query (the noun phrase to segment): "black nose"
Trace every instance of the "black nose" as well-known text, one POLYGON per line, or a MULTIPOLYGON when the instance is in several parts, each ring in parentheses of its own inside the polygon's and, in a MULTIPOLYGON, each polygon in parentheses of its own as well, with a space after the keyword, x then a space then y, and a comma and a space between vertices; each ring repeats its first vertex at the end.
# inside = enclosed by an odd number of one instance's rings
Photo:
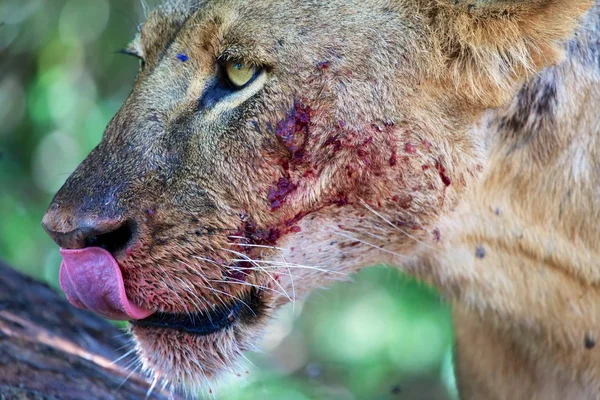
POLYGON ((45 216, 42 224, 45 230, 60 247, 66 249, 79 249, 89 247, 101 247, 113 254, 125 249, 132 241, 134 230, 134 224, 129 221, 116 221, 96 220, 88 219, 77 221, 72 218, 65 221, 56 210, 50 210, 45 216))

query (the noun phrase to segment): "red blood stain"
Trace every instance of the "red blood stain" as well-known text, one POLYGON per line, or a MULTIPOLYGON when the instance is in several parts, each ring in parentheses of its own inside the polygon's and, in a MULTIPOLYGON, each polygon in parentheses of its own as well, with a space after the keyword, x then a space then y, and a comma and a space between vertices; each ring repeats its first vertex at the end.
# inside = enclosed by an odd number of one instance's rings
POLYGON ((286 197, 296 189, 297 185, 289 180, 288 178, 282 177, 278 181, 275 187, 271 188, 268 195, 268 199, 271 204, 271 210, 273 211, 278 209, 286 202, 286 197))
POLYGON ((306 171, 303 174, 303 178, 313 178, 317 176, 317 172, 314 168, 310 167, 308 167, 306 171))
POLYGON ((405 152, 409 154, 416 154, 416 149, 411 143, 407 142, 404 147, 405 152))
POLYGON ((297 233, 302 231, 301 227, 296 225, 294 226, 293 226, 289 228, 289 232, 297 233))
MULTIPOLYGON (((231 235, 231 239, 240 242, 243 244, 270 245, 275 245, 282 234, 281 230, 277 228, 272 228, 262 229, 257 227, 254 221, 249 218, 242 221, 240 229, 231 235)), ((249 248, 245 247, 243 249, 245 253, 249 248)))
POLYGON ((282 159, 281 161, 280 159, 280 164, 284 171, 288 172, 290 168, 290 164, 288 160, 286 159, 282 159))
POLYGON ((389 160, 389 165, 392 167, 396 165, 397 165, 398 161, 396 150, 393 150, 391 156, 389 160))
POLYGON ((344 197, 346 196, 339 198, 341 199, 334 200, 334 205, 335 203, 338 207, 342 207, 349 204, 349 200, 348 197, 344 197))
POLYGON ((370 154, 370 147, 373 142, 373 138, 374 137, 370 136, 358 146, 357 151, 357 155, 364 161, 369 163, 368 157, 370 154))
POLYGON ((413 201, 413 197, 410 195, 405 195, 405 196, 398 200, 398 202, 401 208, 406 209, 410 209, 413 201))
POLYGON ((303 106, 302 104, 296 103, 290 114, 283 120, 277 124, 276 133, 277 136, 289 150, 293 159, 301 159, 304 155, 309 133, 309 127, 311 123, 311 111, 310 107, 303 106))
POLYGON ((324 71, 325 69, 326 71, 329 67, 329 61, 322 61, 317 64, 317 68, 324 71))
POLYGON ((430 167, 429 165, 422 165, 422 169, 423 171, 427 171, 430 167))
POLYGON ((444 166, 438 161, 436 161, 435 166, 439 173, 440 177, 442 181, 446 187, 450 186, 452 181, 451 180, 446 173, 446 170, 444 166))
POLYGON ((339 135, 335 134, 327 138, 327 139, 324 144, 325 147, 332 146, 333 146, 334 152, 338 152, 343 146, 341 140, 339 139, 339 135))
POLYGON ((224 274, 225 280, 231 280, 239 282, 245 282, 247 277, 247 273, 243 272, 242 270, 248 270, 249 271, 252 267, 249 262, 240 262, 236 264, 236 267, 240 268, 241 270, 234 269, 228 269, 224 274))

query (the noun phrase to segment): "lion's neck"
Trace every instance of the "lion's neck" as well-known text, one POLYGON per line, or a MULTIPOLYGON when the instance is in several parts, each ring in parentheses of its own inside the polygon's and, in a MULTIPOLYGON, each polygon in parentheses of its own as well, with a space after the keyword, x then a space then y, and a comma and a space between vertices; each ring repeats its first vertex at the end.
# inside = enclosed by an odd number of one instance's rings
POLYGON ((418 274, 434 283, 456 303, 459 370, 481 371, 481 377, 464 377, 480 390, 487 387, 487 396, 473 398, 487 398, 503 384, 511 385, 510 379, 494 379, 494 374, 513 369, 501 366, 507 363, 524 372, 514 375, 512 384, 525 388, 524 380, 530 383, 531 395, 521 398, 538 398, 541 390, 558 384, 568 392, 570 386, 584 385, 594 391, 600 391, 600 279, 599 258, 600 225, 592 222, 600 213, 597 189, 600 185, 600 144, 598 140, 600 92, 600 13, 597 5, 590 14, 575 40, 568 44, 568 57, 561 65, 548 69, 524 87, 508 107, 487 113, 483 124, 487 129, 488 165, 479 182, 455 211, 441 222, 442 240, 434 251, 424 250, 425 255, 416 268, 418 274), (463 347, 480 343, 479 357, 469 357, 463 347), (491 339, 482 339, 479 335, 488 335, 491 339), (489 361, 480 361, 488 353, 489 361))

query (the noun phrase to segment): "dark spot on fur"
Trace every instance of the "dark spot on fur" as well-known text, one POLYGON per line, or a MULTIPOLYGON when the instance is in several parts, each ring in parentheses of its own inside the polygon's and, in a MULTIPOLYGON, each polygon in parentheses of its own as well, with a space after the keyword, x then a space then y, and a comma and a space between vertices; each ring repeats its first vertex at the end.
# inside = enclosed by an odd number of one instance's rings
POLYGON ((556 86, 553 82, 542 86, 540 90, 536 100, 534 103, 534 111, 538 114, 544 114, 551 113, 556 102, 556 97, 557 93, 556 86))
POLYGON ((541 153, 548 153, 550 144, 554 142, 547 138, 541 139, 540 135, 544 135, 548 128, 551 128, 555 121, 555 111, 557 100, 557 90, 555 82, 548 82, 547 78, 541 77, 524 86, 517 96, 515 111, 499 119, 498 127, 505 138, 512 142, 508 152, 511 153, 517 149, 525 147, 530 144, 532 140, 543 141, 544 145, 540 145, 541 153))
POLYGON ((485 258, 486 254, 486 252, 484 248, 480 246, 476 248, 475 254, 477 258, 481 259, 485 258))
POLYGON ((503 213, 502 212, 500 208, 496 208, 494 211, 495 215, 499 216, 503 213))
POLYGON ((177 59, 181 61, 182 62, 187 62, 189 59, 188 55, 184 53, 180 53, 178 54, 177 55, 177 59))
POLYGON ((596 340, 593 338, 588 334, 586 334, 584 338, 584 344, 585 348, 589 350, 594 348, 596 344, 596 340))
POLYGON ((441 240, 441 233, 439 229, 437 228, 435 228, 432 233, 435 241, 438 242, 441 240))

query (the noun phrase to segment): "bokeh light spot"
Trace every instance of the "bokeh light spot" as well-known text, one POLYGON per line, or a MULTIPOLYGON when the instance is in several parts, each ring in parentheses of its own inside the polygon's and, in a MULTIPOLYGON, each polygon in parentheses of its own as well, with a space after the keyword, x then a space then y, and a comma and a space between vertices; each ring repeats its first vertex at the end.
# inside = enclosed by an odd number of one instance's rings
POLYGON ((51 195, 58 190, 81 161, 83 157, 83 151, 76 141, 69 135, 61 131, 55 131, 42 139, 35 150, 33 161, 33 177, 36 184, 40 189, 51 195))
POLYGON ((107 25, 110 12, 110 7, 106 0, 70 0, 64 7, 60 16, 59 31, 61 40, 67 43, 73 41, 80 41, 86 43, 96 40, 103 31, 107 25))

